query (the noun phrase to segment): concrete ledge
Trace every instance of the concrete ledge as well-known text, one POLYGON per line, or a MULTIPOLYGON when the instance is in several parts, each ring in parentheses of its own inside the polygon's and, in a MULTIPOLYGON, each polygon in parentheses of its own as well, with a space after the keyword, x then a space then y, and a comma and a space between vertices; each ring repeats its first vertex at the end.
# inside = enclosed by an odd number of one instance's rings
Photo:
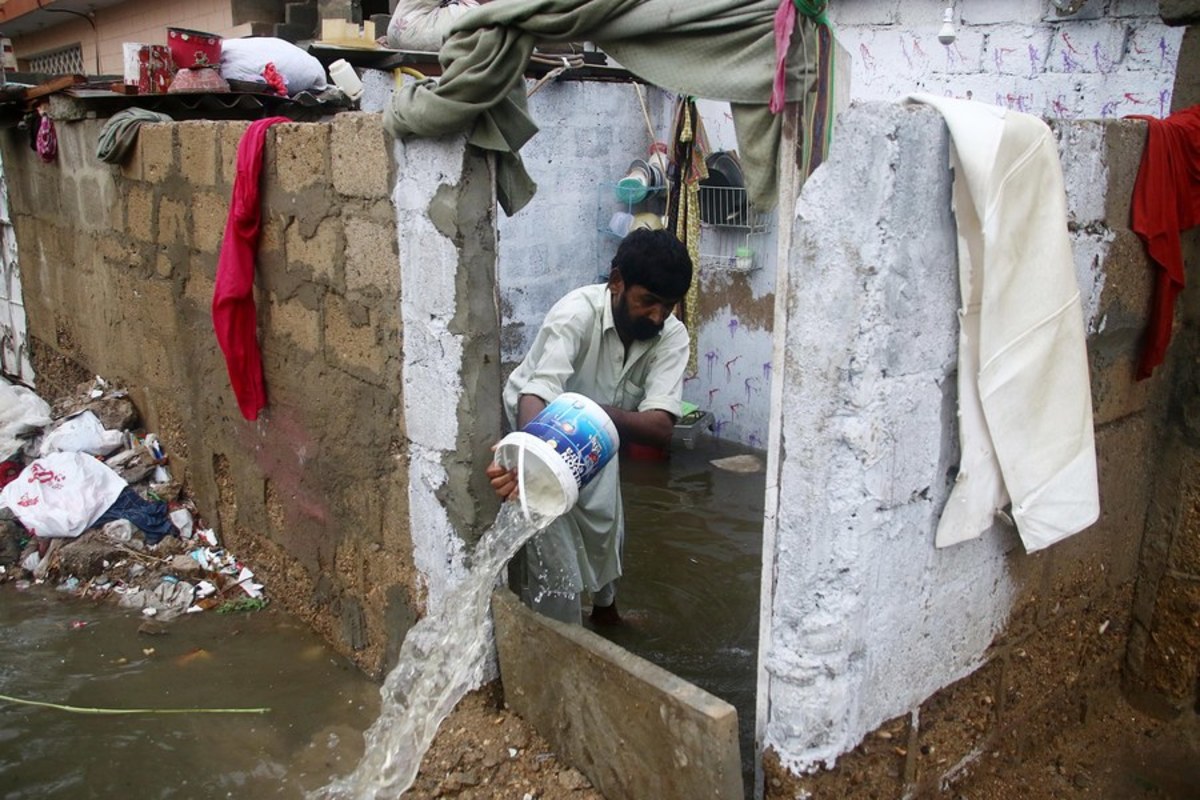
POLYGON ((736 708, 581 627, 566 625, 531 612, 508 590, 494 592, 492 605, 505 701, 547 739, 560 757, 585 774, 608 800, 644 800, 648 798, 718 798, 736 800, 743 798, 736 708))

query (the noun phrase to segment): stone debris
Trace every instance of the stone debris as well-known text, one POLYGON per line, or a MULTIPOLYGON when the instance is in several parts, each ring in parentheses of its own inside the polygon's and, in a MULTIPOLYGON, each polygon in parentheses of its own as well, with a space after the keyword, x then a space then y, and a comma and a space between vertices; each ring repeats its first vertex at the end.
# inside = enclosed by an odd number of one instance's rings
POLYGON ((165 503, 172 532, 154 542, 129 519, 121 518, 93 526, 74 539, 32 536, 10 509, 0 506, 0 581, 15 581, 20 589, 36 583, 51 583, 62 592, 91 600, 108 599, 147 617, 138 632, 153 636, 167 632, 163 624, 183 614, 210 610, 252 610, 265 606, 264 587, 256 581, 253 571, 220 546, 216 532, 205 526, 183 484, 170 473, 169 458, 156 435, 135 429, 140 416, 124 390, 99 377, 92 382, 81 384, 72 395, 54 402, 51 422, 26 441, 19 452, 9 457, 12 480, 40 451, 43 437, 83 411, 92 411, 100 420, 107 435, 119 431, 119 444, 106 456, 96 456, 122 477, 142 500, 165 503))

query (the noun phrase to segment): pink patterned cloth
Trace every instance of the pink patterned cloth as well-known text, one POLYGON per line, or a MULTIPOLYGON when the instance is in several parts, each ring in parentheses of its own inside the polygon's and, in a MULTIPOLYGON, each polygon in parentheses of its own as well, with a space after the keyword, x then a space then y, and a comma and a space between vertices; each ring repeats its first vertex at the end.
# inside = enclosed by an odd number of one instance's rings
POLYGON ((780 114, 786 105, 786 63, 791 37, 795 29, 796 9, 793 0, 780 0, 774 19, 775 59, 775 74, 769 108, 772 114, 780 114))

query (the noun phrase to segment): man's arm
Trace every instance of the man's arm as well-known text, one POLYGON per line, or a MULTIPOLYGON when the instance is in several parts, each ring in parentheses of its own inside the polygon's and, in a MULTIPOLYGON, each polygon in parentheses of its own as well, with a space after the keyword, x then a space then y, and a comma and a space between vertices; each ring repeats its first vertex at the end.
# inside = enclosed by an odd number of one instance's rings
POLYGON ((627 411, 614 406, 602 405, 603 410, 609 415, 618 431, 622 443, 636 443, 660 447, 668 445, 673 435, 675 421, 674 417, 666 411, 655 409, 643 411, 627 411))

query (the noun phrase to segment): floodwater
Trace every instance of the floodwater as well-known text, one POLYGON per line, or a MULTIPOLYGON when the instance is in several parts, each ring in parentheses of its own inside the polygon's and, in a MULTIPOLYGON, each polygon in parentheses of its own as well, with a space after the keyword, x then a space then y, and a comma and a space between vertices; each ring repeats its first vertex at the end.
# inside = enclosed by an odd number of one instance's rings
MULTIPOLYGON (((691 452, 677 445, 666 462, 622 460, 621 467, 626 526, 622 577, 618 590, 618 605, 626 624, 596 631, 621 646, 732 704, 737 709, 744 781, 752 787, 756 673, 765 473, 734 473, 711 466, 710 460, 752 452, 710 439, 700 441, 691 452)), ((766 454, 753 453, 765 465, 766 454)))
MULTIPOLYGON (((82 708, 139 709, 271 709, 265 714, 80 714, 0 700, 0 796, 6 800, 102 797, 157 798, 298 796, 330 786, 358 766, 378 767, 378 753, 395 751, 394 741, 381 739, 364 760, 363 731, 380 717, 380 688, 325 646, 298 620, 270 611, 227 617, 212 612, 179 618, 164 637, 139 634, 142 617, 106 604, 96 605, 37 586, 22 591, 7 583, 0 590, 0 695, 82 708)), ((626 509, 625 573, 617 598, 627 624, 600 632, 620 645, 733 704, 738 710, 744 779, 752 778, 755 677, 764 475, 719 471, 709 460, 743 452, 709 440, 692 451, 677 449, 665 463, 624 459, 621 466, 626 509)), ((429 719, 441 720, 442 688, 456 688, 477 665, 465 662, 462 669, 432 671, 449 677, 432 683, 429 719)), ((479 571, 494 576, 523 535, 503 537, 494 560, 481 559, 479 571)), ((419 682, 400 680, 393 694, 410 701, 419 682)), ((486 613, 486 592, 481 593, 480 614, 486 613)))
POLYGON ((0 796, 7 800, 104 797, 109 798, 298 797, 352 768, 363 752, 362 731, 377 717, 380 690, 349 662, 337 656, 300 622, 270 610, 228 617, 209 612, 176 619, 163 637, 138 634, 141 616, 106 604, 94 605, 41 585, 22 591, 7 583, 0 590, 0 695, 88 708, 271 708, 266 714, 176 714, 92 715, 0 702, 0 796))

